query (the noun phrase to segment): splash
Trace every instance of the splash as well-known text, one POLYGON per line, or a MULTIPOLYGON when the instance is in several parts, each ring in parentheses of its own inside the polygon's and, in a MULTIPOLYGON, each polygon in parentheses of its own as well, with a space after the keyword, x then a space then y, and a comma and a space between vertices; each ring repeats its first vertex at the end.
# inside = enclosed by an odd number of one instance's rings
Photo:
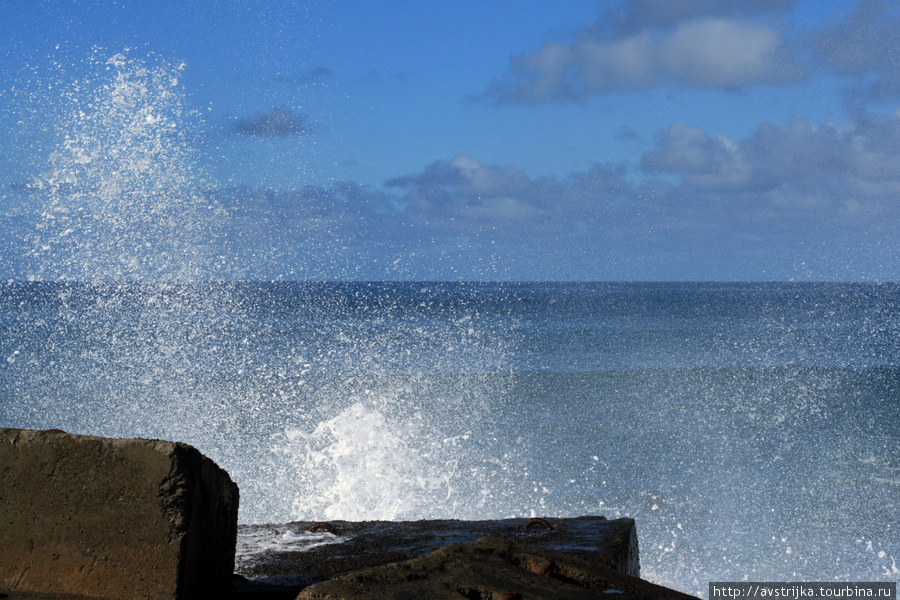
POLYGON ((31 191, 44 195, 44 206, 31 242, 33 263, 30 280, 102 281, 192 281, 211 278, 217 270, 210 240, 216 239, 216 226, 223 215, 202 190, 206 186, 196 166, 196 153, 188 142, 190 130, 178 79, 186 65, 171 65, 161 61, 150 63, 119 53, 104 59, 98 53, 89 63, 90 75, 71 84, 61 99, 65 107, 59 123, 61 142, 49 157, 49 169, 30 183, 31 191))
POLYGON ((292 517, 299 520, 313 518, 353 520, 398 520, 424 518, 434 513, 441 500, 449 500, 453 494, 453 480, 458 477, 456 461, 447 462, 440 439, 424 448, 417 448, 416 439, 408 435, 402 423, 390 423, 383 414, 358 402, 333 418, 321 422, 310 434, 292 427, 285 433, 293 451, 287 454, 304 492, 293 501, 292 517), (442 464, 435 464, 439 456, 442 464))
MULTIPOLYGON (((9 329, 12 336, 18 334, 14 392, 18 401, 32 408, 15 419, 23 427, 36 420, 36 415, 67 430, 99 435, 161 437, 193 442, 204 440, 196 430, 229 419, 218 407, 223 398, 210 370, 221 366, 222 332, 229 327, 228 312, 233 309, 230 289, 213 283, 240 275, 227 267, 221 232, 228 216, 214 202, 213 189, 197 165, 197 153, 190 143, 197 131, 196 116, 186 109, 180 80, 185 64, 171 64, 157 57, 135 58, 126 52, 109 55, 95 49, 81 76, 63 87, 59 97, 47 99, 48 113, 55 113, 58 142, 41 173, 27 186, 40 205, 33 230, 28 237, 29 280, 35 282, 41 299, 27 319, 9 329)), ((220 370, 240 369, 243 361, 237 360, 220 370)))
POLYGON ((483 374, 496 372, 503 364, 506 349, 477 311, 442 305, 447 297, 441 290, 415 292, 387 287, 242 284, 226 239, 235 225, 215 201, 219 193, 197 165, 195 115, 186 109, 180 81, 185 65, 121 53, 103 57, 98 53, 87 65, 88 74, 65 88, 58 124, 59 140, 44 171, 28 186, 43 202, 30 242, 31 285, 24 293, 41 292, 28 313, 10 327, 7 376, 18 402, 0 408, 0 418, 16 425, 109 436, 173 439, 193 444, 225 468, 241 487, 241 522, 280 522, 292 518, 395 519, 476 516, 490 497, 487 469, 478 470, 463 452, 479 452, 472 440, 491 434, 481 423, 503 387, 483 374))

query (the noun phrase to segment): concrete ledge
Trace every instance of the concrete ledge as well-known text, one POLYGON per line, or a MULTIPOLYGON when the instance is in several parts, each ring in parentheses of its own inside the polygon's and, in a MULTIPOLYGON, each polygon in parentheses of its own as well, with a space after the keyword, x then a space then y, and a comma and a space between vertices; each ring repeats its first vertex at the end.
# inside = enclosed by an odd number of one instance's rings
POLYGON ((79 595, 90 598, 134 600, 199 598, 230 594, 237 526, 238 490, 225 471, 189 445, 155 440, 102 438, 48 431, 0 429, 0 591, 79 595))
POLYGON ((616 598, 620 600, 692 600, 691 596, 655 585, 598 563, 547 549, 499 538, 485 537, 471 544, 447 546, 433 552, 426 557, 376 567, 342 576, 307 587, 297 596, 297 600, 391 600, 416 598, 490 600, 580 600, 616 598))
POLYGON ((482 600, 514 599, 543 600, 594 598, 605 600, 685 600, 693 597, 639 579, 638 539, 634 520, 626 518, 608 520, 601 516, 585 516, 574 518, 526 518, 477 521, 431 520, 408 522, 298 522, 276 525, 240 525, 238 571, 242 576, 233 587, 233 598, 244 600, 385 600, 435 598, 482 600), (283 545, 272 542, 290 540, 283 545))
POLYGON ((498 537, 554 550, 585 559, 635 577, 640 575, 638 542, 634 519, 607 519, 601 516, 584 516, 575 518, 525 518, 477 521, 443 520, 349 522, 345 521, 315 522, 297 522, 279 525, 240 525, 239 531, 243 539, 278 539, 310 532, 319 537, 320 545, 299 550, 289 545, 283 548, 270 547, 266 552, 256 554, 252 560, 238 560, 238 572, 246 576, 276 581, 280 578, 320 580, 389 563, 422 557, 444 546, 471 543, 483 537, 498 537))

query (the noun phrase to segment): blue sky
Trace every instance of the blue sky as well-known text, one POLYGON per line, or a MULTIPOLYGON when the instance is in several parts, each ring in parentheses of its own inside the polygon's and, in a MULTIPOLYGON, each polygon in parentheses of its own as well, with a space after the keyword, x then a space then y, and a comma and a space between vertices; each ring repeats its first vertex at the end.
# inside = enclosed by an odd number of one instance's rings
POLYGON ((483 1, 273 2, 65 1, 9 0, 0 5, 0 276, 6 278, 204 276, 274 279, 568 280, 900 280, 900 112, 900 5, 883 1, 759 0, 483 1), (115 76, 132 83, 153 79, 150 96, 112 118, 115 76), (154 205, 122 200, 126 188, 167 199, 154 205), (166 118, 146 120, 156 129, 122 137, 152 109, 166 118), (193 261, 210 263, 182 271, 160 266, 193 261), (83 159, 90 141, 97 146, 93 162, 83 159), (149 139, 166 151, 148 150, 149 139))

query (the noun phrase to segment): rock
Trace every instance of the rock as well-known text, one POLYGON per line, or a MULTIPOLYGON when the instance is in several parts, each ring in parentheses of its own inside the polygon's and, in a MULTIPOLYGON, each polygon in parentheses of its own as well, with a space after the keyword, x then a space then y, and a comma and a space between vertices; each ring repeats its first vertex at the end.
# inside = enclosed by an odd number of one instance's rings
POLYGON ((604 564, 552 550, 494 537, 486 537, 470 544, 448 546, 437 550, 425 557, 389 564, 342 576, 307 587, 297 596, 297 600, 354 600, 449 599, 494 600, 524 598, 531 600, 576 600, 599 599, 634 600, 651 598, 661 600, 690 600, 691 596, 653 584, 615 570, 604 564))
POLYGON ((640 575, 636 528, 633 518, 607 519, 601 516, 585 516, 576 518, 512 519, 473 521, 447 520, 349 522, 345 521, 317 522, 298 522, 280 525, 243 525, 239 527, 240 539, 273 539, 296 538, 306 532, 316 534, 321 545, 300 549, 288 545, 280 550, 271 543, 266 551, 240 561, 238 571, 246 576, 270 580, 303 578, 317 581, 376 566, 425 556, 443 546, 473 542, 485 536, 500 537, 550 549, 581 557, 633 576, 640 575))
POLYGON ((0 591, 80 595, 90 598, 139 600, 202 598, 230 594, 237 529, 238 490, 225 471, 190 445, 156 440, 103 438, 48 431, 0 429, 0 591))

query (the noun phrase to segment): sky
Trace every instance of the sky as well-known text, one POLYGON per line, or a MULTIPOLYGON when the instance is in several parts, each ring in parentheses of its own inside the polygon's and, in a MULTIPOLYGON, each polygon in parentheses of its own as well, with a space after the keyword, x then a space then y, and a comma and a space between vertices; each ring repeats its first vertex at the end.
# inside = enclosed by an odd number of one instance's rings
POLYGON ((258 1, 3 0, 0 14, 0 278, 138 277, 156 273, 190 253, 216 265, 184 274, 268 280, 900 281, 900 4, 881 0, 502 0, 258 1), (146 93, 123 106, 120 92, 127 85, 146 93), (145 201, 124 200, 127 190, 139 190, 145 201))

